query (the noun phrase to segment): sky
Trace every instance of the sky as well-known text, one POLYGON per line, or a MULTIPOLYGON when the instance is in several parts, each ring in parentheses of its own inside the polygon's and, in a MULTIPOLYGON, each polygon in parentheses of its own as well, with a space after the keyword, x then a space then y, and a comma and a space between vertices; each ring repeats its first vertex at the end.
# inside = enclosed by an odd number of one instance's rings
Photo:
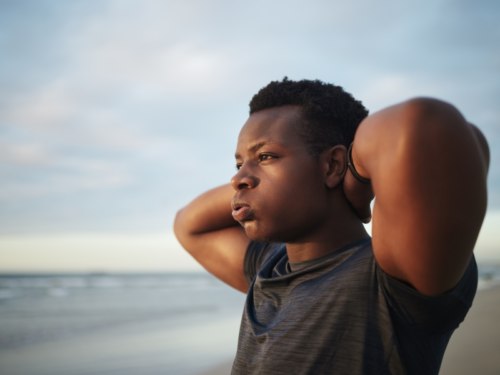
POLYGON ((244 2, 231 0, 135 1, 14 1, 0 0, 0 271, 148 271, 200 269, 175 240, 171 230, 175 212, 197 195, 210 188, 228 182, 235 171, 233 158, 238 132, 248 116, 248 104, 254 93, 274 79, 318 79, 339 85, 363 102, 371 112, 415 96, 430 96, 449 101, 486 134, 491 150, 488 211, 475 254, 483 260, 500 259, 500 183, 500 2, 494 0, 348 1, 329 0, 244 2))

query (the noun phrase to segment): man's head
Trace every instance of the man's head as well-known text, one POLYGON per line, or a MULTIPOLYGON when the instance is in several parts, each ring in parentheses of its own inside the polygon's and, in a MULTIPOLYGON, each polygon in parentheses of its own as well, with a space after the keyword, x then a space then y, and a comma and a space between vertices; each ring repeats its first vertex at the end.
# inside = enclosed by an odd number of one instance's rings
POLYGON ((343 195, 341 184, 346 171, 346 148, 353 139, 356 128, 367 113, 362 105, 339 87, 316 81, 291 82, 285 78, 282 82, 273 82, 261 90, 251 101, 250 117, 241 130, 235 155, 238 171, 231 182, 236 192, 233 202, 234 217, 244 226, 247 234, 251 239, 292 243, 313 237, 315 232, 326 226, 331 230, 332 216, 341 215, 350 209, 343 195))
POLYGON ((297 82, 289 80, 285 77, 282 81, 273 81, 259 91, 252 99, 250 103, 250 115, 265 109, 284 106, 296 106, 300 107, 299 131, 301 136, 306 143, 312 155, 317 158, 322 151, 328 148, 339 144, 348 147, 353 140, 357 128, 361 121, 367 116, 368 112, 361 102, 354 99, 351 94, 344 91, 342 87, 316 80, 302 80, 297 82))

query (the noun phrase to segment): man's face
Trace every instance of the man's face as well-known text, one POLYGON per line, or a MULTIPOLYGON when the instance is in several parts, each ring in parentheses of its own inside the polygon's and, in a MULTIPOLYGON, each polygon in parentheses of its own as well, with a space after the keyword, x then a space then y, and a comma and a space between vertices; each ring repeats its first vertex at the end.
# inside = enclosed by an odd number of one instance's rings
POLYGON ((253 113, 240 131, 235 158, 238 171, 231 181, 231 183, 236 192, 232 202, 233 217, 243 225, 249 238, 256 240, 276 241, 289 243, 299 241, 310 235, 328 215, 327 190, 324 180, 324 167, 310 155, 306 145, 299 135, 297 125, 300 121, 300 108, 292 106, 284 106, 253 113))

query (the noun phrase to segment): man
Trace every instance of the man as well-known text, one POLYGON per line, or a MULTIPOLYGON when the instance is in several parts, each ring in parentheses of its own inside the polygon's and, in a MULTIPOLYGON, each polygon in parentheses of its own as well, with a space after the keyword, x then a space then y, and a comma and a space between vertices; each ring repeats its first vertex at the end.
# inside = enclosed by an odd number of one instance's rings
POLYGON ((413 99, 387 108, 368 117, 365 108, 342 88, 317 81, 291 81, 285 78, 282 82, 272 82, 256 94, 250 104, 250 116, 240 132, 236 152, 237 172, 229 184, 206 192, 177 213, 175 224, 176 236, 187 251, 210 272, 228 284, 248 294, 232 374, 437 374, 448 340, 470 308, 477 287, 477 269, 472 253, 486 210, 486 183, 489 155, 486 140, 477 128, 467 122, 453 106, 437 100, 424 98, 413 99), (375 197, 372 238, 368 236, 362 224, 371 220, 370 202, 375 197))

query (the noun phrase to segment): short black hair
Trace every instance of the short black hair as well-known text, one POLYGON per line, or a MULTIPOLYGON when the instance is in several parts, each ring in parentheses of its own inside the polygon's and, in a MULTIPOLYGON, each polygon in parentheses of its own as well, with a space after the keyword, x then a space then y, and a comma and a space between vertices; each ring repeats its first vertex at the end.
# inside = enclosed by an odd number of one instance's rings
POLYGON ((301 119, 300 132, 312 155, 316 157, 324 150, 339 144, 344 145, 347 149, 352 142, 357 128, 361 121, 368 115, 368 111, 361 102, 357 100, 350 94, 344 91, 342 87, 316 80, 309 80, 293 81, 285 77, 282 81, 273 81, 259 91, 252 99, 250 103, 250 115, 262 110, 280 106, 293 105, 301 107, 301 119))

